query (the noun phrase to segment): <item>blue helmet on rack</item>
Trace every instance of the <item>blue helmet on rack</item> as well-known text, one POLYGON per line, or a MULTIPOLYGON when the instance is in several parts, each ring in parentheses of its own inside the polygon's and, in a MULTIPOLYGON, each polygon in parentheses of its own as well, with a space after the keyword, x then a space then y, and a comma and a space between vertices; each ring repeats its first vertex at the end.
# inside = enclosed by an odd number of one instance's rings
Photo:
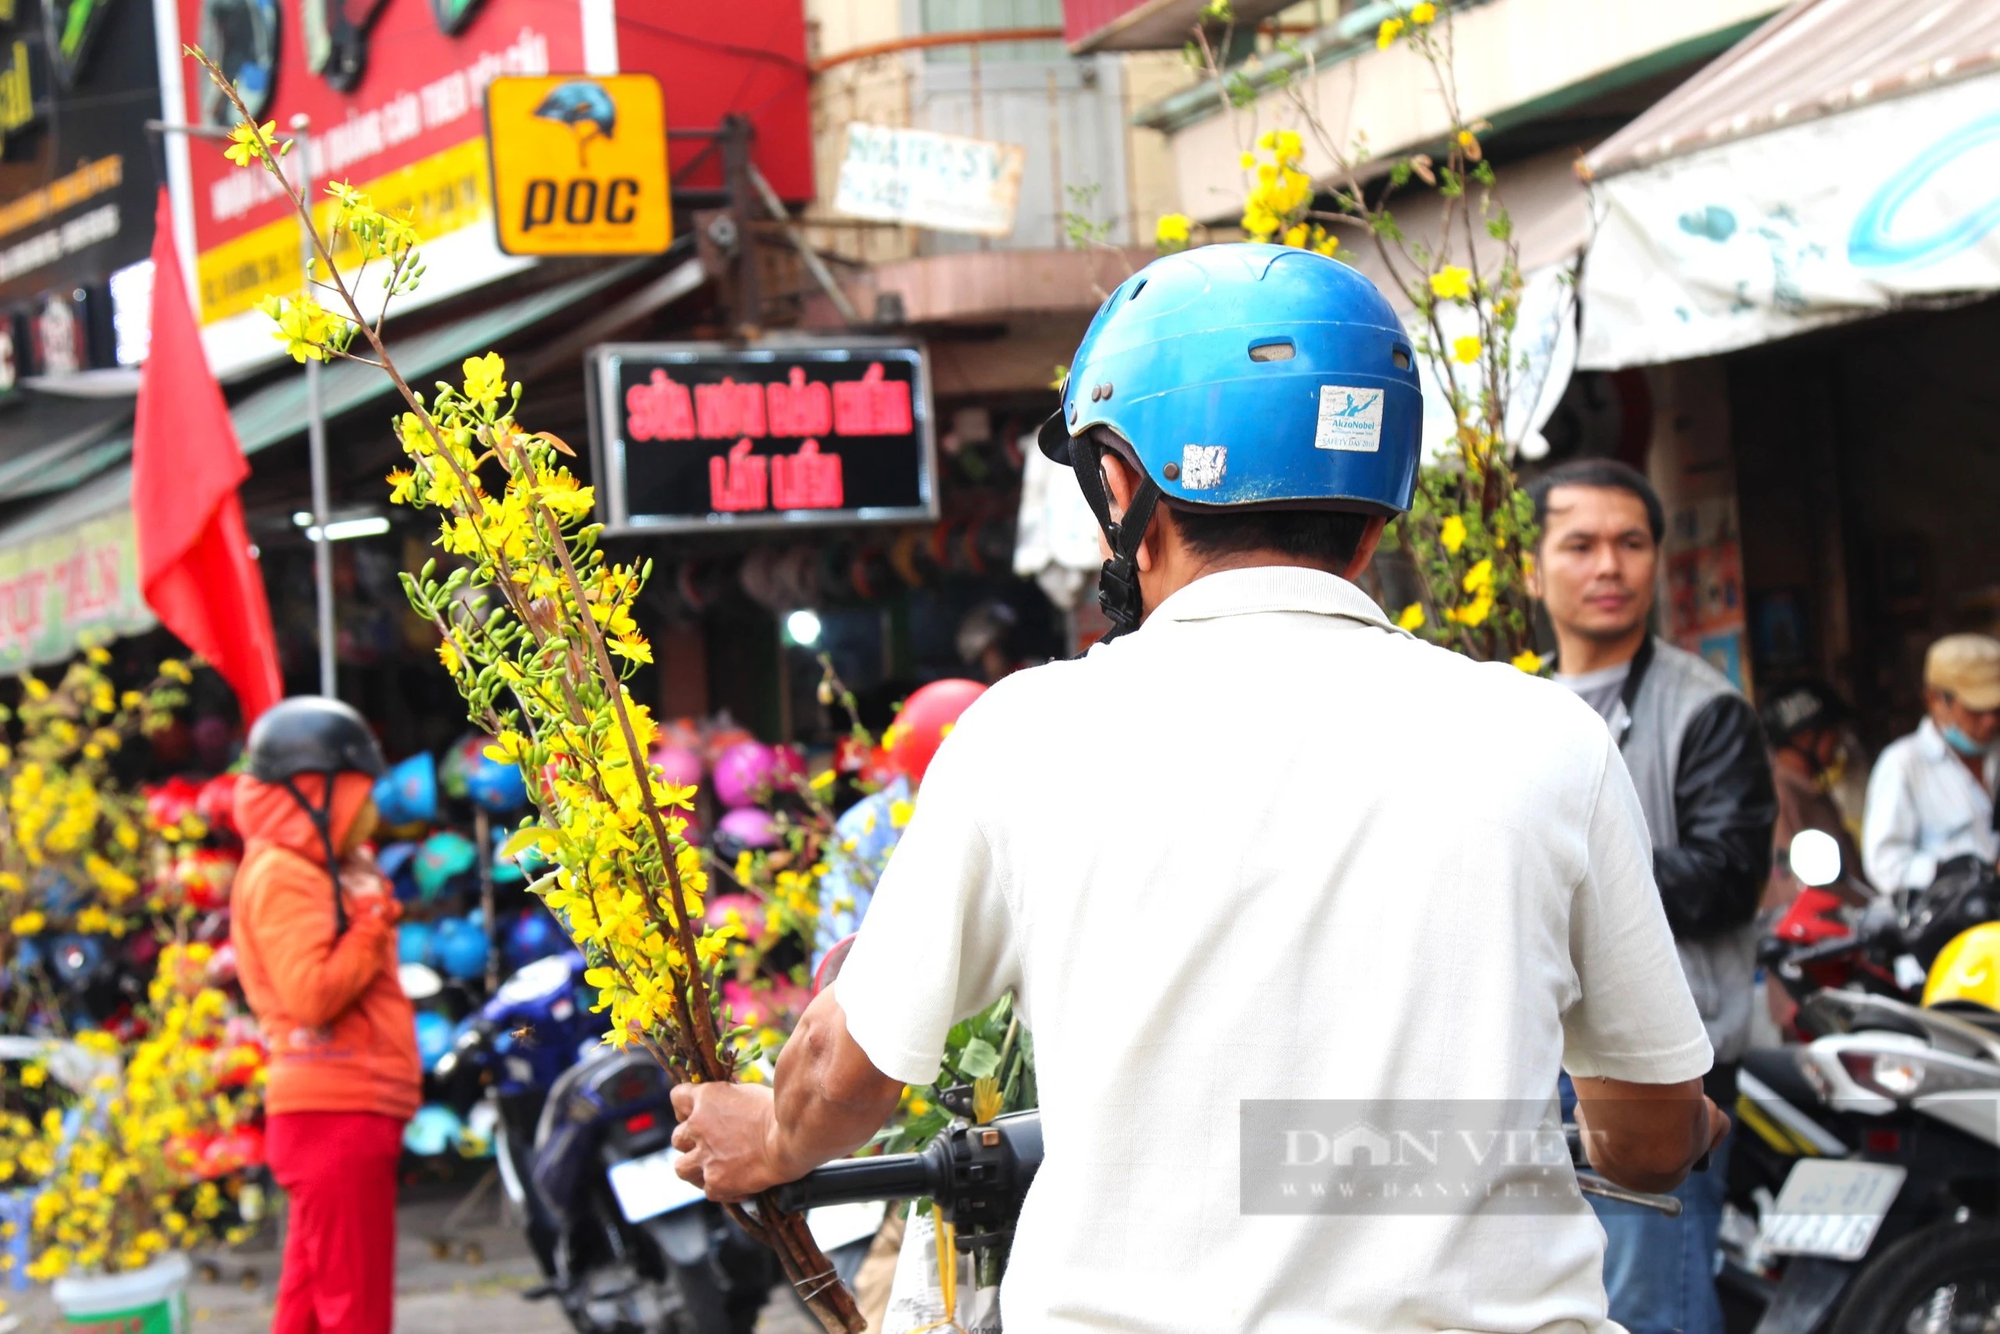
POLYGON ((1103 573, 1101 599, 1117 633, 1136 627, 1141 610, 1132 559, 1158 500, 1180 508, 1328 509, 1392 516, 1409 508, 1418 465, 1422 400, 1411 341, 1388 302, 1365 276, 1340 261, 1310 251, 1257 243, 1206 246, 1160 258, 1121 284, 1100 307, 1074 357, 1060 410, 1040 430, 1041 449, 1054 461, 1077 467, 1079 482, 1114 552, 1103 573), (1146 475, 1123 523, 1113 523, 1095 463, 1101 447, 1115 448, 1146 475))

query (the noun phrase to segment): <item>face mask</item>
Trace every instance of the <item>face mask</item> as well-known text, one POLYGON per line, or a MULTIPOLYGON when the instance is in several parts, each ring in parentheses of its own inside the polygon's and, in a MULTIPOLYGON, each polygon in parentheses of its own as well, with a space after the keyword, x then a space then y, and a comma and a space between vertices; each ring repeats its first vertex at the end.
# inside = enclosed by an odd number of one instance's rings
POLYGON ((1955 724, 1950 724, 1941 729, 1942 736, 1951 749, 1961 756, 1970 759, 1982 758, 1992 750, 1992 742, 1981 743, 1974 740, 1955 724))

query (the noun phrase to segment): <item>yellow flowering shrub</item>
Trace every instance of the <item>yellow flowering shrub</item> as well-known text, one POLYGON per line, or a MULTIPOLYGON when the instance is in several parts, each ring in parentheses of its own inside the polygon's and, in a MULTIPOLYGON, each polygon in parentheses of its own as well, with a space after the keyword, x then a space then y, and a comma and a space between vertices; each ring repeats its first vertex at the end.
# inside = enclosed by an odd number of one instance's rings
MULTIPOLYGON (((1284 94, 1298 128, 1267 129, 1239 157, 1249 177, 1241 223, 1248 239, 1303 248, 1351 260, 1356 253, 1337 242, 1334 229, 1346 227, 1373 246, 1380 268, 1410 311, 1411 340, 1452 412, 1441 433, 1433 412, 1412 510, 1385 535, 1384 549, 1407 552, 1420 598, 1398 612, 1402 627, 1477 658, 1510 662, 1525 671, 1540 672, 1523 575, 1536 538, 1530 502, 1515 484, 1507 408, 1521 367, 1514 336, 1523 287, 1513 229, 1479 139, 1487 124, 1463 119, 1452 65, 1449 11, 1424 0, 1383 18, 1376 31, 1377 49, 1406 48, 1430 67, 1441 103, 1454 119, 1437 154, 1414 153, 1387 164, 1386 178, 1358 135, 1351 145, 1334 142, 1304 87, 1280 74, 1268 76, 1284 94), (1414 181, 1434 192, 1441 207, 1430 241, 1403 232, 1390 205, 1396 193, 1414 181), (1316 182, 1304 167, 1309 137, 1333 168, 1330 179, 1316 182)), ((1189 49, 1200 53, 1230 115, 1256 99, 1239 75, 1222 70, 1209 37, 1198 29, 1189 49)))
MULTIPOLYGON (((261 1061, 254 1048, 228 1042, 229 1002, 222 992, 202 982, 210 946, 173 944, 163 950, 136 1038, 123 1042, 105 1031, 83 1032, 61 1073, 82 1086, 49 1099, 38 1117, 17 1107, 0 1112, 0 1188, 35 1187, 29 1277, 40 1283, 72 1273, 109 1274, 141 1268, 168 1251, 184 1251, 218 1237, 236 1242, 247 1234, 238 1165, 215 1152, 216 1141, 254 1125, 261 1100, 261 1061)), ((45 1094, 60 1087, 54 1054, 22 1069, 22 1089, 45 1094)))
POLYGON ((163 851, 161 838, 148 821, 143 795, 118 779, 113 765, 128 742, 167 727, 191 674, 178 660, 163 664, 158 678, 142 690, 120 692, 106 673, 110 655, 92 647, 69 664, 53 684, 29 673, 21 678, 21 698, 13 710, 0 708, 0 891, 0 917, 10 929, 0 932, 0 975, 9 967, 22 939, 53 928, 89 934, 124 935, 142 904, 139 893, 163 851))
MULTIPOLYGON (((640 1046, 680 1082, 735 1079, 739 1056, 719 989, 733 937, 705 923, 708 870, 685 834, 695 789, 672 784, 647 758, 658 728, 623 681, 653 654, 632 613, 652 565, 613 563, 600 548, 593 493, 566 468, 567 444, 517 421, 521 391, 496 353, 465 360, 458 383, 439 382, 428 396, 410 387, 354 295, 363 281, 379 282, 387 299, 414 288, 424 269, 408 219, 378 211, 365 195, 340 182, 326 187, 334 206, 328 230, 318 227, 308 200, 275 166, 286 150, 248 116, 228 78, 204 52, 189 50, 236 109, 247 156, 268 168, 310 235, 330 309, 309 291, 271 308, 279 339, 301 359, 342 356, 361 341, 405 401, 394 429, 408 463, 389 477, 393 501, 436 513, 446 569, 435 559, 402 579, 413 608, 436 626, 471 720, 495 738, 488 755, 521 768, 538 812, 505 846, 509 856, 534 848, 554 868, 532 885, 583 949, 616 1043, 640 1046), (356 263, 345 271, 332 261, 343 240, 356 263)), ((767 1197, 734 1215, 772 1249, 828 1330, 860 1332, 864 1325, 846 1288, 825 1282, 828 1266, 803 1222, 767 1197)))

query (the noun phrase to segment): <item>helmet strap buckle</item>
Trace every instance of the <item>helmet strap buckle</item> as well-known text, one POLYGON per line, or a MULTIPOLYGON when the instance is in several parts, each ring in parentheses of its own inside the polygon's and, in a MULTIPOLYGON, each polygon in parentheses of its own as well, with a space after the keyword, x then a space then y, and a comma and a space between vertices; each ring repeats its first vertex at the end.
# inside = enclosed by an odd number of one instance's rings
POLYGON ((1140 627, 1144 616, 1143 597, 1139 582, 1136 555, 1163 493, 1143 469, 1139 470, 1139 482, 1126 513, 1118 520, 1113 520, 1100 467, 1101 445, 1081 436, 1070 438, 1071 468, 1113 554, 1100 569, 1099 604, 1111 627, 1100 642, 1108 642, 1140 627))

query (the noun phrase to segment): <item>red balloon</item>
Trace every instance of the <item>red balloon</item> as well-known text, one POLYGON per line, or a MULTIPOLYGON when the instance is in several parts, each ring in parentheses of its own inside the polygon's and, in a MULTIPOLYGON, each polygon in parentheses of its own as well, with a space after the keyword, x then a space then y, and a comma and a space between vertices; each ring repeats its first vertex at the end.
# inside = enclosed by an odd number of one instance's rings
POLYGON ((966 679, 947 679, 930 683, 913 692, 903 706, 885 739, 889 764, 919 785, 931 761, 949 729, 965 711, 987 688, 984 684, 966 679))

